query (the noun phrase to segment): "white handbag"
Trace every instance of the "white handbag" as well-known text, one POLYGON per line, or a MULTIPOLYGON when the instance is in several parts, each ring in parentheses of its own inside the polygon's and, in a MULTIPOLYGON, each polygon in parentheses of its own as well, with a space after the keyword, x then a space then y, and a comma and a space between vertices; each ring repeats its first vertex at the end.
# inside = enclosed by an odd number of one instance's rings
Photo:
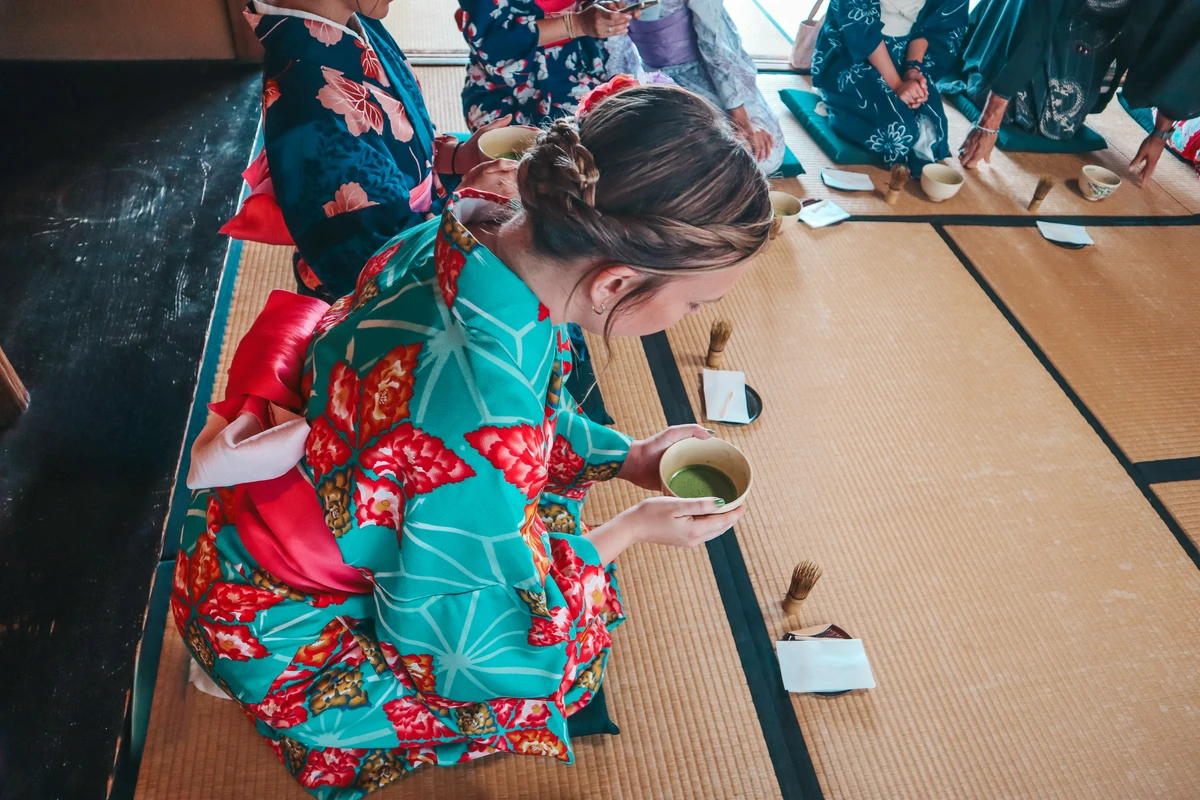
POLYGON ((824 0, 816 0, 807 18, 801 24, 795 38, 793 50, 788 65, 794 70, 805 72, 811 71, 812 60, 817 35, 823 21, 823 17, 819 20, 814 20, 824 0))

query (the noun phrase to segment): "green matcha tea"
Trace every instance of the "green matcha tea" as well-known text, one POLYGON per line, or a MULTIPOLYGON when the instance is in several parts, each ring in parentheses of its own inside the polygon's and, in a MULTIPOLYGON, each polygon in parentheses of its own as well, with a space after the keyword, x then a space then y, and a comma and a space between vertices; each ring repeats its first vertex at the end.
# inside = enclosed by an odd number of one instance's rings
POLYGON ((503 159, 517 161, 521 160, 521 155, 513 151, 509 151, 498 155, 496 159, 503 159))
POLYGON ((738 498, 738 491, 733 481, 723 473, 715 468, 707 465, 689 465, 675 472, 668 481, 668 487, 677 497, 686 498, 718 497, 731 504, 738 498))

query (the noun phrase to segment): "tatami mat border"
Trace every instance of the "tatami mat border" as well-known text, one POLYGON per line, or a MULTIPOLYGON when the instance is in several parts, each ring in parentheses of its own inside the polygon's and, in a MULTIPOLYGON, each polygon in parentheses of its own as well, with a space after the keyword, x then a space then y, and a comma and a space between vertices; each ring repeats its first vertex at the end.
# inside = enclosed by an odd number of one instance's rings
POLYGON ((1150 484, 1169 483, 1200 480, 1200 456, 1137 462, 1133 465, 1139 472, 1144 480, 1150 484))
POLYGON ((1046 353, 1005 302, 984 277, 942 224, 933 224, 934 229, 1035 356, 1134 482, 1155 511, 1162 519, 1194 564, 1200 569, 1200 550, 1152 489, 1138 465, 1130 460, 1082 399, 1052 362, 1046 353))
MULTIPOLYGON (((735 532, 732 528, 706 544, 707 551, 772 763, 783 800, 819 800, 824 796, 790 697, 784 689, 779 664, 735 532)), ((641 339, 668 426, 697 423, 666 333, 662 332, 641 339)))

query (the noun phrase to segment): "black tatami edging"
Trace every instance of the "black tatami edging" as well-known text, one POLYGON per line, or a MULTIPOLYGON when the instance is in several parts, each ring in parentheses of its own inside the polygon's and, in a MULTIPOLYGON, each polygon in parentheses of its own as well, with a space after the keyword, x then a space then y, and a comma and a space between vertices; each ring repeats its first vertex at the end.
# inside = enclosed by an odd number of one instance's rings
POLYGON ((1154 484, 1200 480, 1200 457, 1178 458, 1139 462, 1133 464, 1134 468, 1141 474, 1144 481, 1149 484, 1154 484))
MULTIPOLYGON (((755 594, 735 531, 731 529, 706 545, 718 588, 780 789, 783 800, 817 800, 824 797, 789 695, 784 689, 773 644, 755 594)), ((660 333, 641 339, 667 423, 671 425, 694 424, 696 419, 666 334, 660 333)))
POLYGON ((1200 226, 1200 215, 1152 216, 1099 216, 1077 215, 968 215, 942 214, 910 215, 879 215, 852 215, 847 222, 862 222, 921 223, 935 225, 984 226, 989 227, 1035 227, 1038 221, 1097 227, 1175 227, 1200 226))
MULTIPOLYGON (((1045 352, 1004 301, 987 281, 941 224, 933 224, 934 229, 992 302, 1029 348, 1045 369, 1121 465, 1197 567, 1200 568, 1200 551, 1151 488, 1141 469, 1128 458, 1116 442, 1051 361, 1045 352)), ((1162 462, 1142 462, 1148 464, 1162 462)))

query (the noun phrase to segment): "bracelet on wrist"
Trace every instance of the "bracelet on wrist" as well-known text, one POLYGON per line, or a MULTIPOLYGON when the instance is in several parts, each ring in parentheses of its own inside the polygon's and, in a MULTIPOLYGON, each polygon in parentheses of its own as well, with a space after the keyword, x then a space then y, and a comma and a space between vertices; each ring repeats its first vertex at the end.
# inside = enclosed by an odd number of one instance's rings
POLYGON ((572 18, 573 14, 568 13, 563 17, 565 24, 568 38, 572 39, 576 38, 573 28, 572 18))
POLYGON ((1162 131, 1154 131, 1151 133, 1151 137, 1159 139, 1165 143, 1171 139, 1173 134, 1173 128, 1169 128, 1162 131))
POLYGON ((990 129, 976 123, 973 127, 974 130, 977 130, 986 135, 998 135, 999 129, 990 129))
POLYGON ((458 152, 463 142, 456 142, 455 147, 452 153, 451 172, 452 175, 461 175, 457 170, 456 164, 458 152))
POLYGON ((923 62, 918 60, 906 60, 901 67, 901 72, 905 73, 911 69, 915 69, 923 74, 923 62))

